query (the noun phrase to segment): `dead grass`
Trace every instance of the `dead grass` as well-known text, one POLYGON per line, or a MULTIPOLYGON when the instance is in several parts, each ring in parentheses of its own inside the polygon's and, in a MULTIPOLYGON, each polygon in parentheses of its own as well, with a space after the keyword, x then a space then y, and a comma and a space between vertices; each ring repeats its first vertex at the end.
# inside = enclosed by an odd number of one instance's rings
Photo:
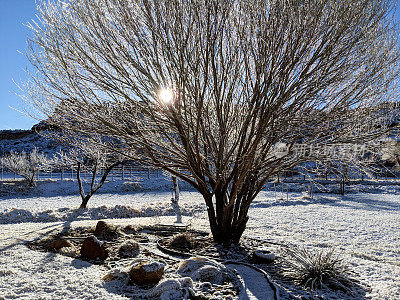
POLYGON ((286 250, 281 270, 283 276, 291 280, 300 285, 313 290, 325 288, 329 288, 335 290, 349 291, 354 282, 350 276, 350 270, 341 258, 335 253, 334 249, 323 251, 310 251, 304 248, 300 248, 292 250, 286 250))

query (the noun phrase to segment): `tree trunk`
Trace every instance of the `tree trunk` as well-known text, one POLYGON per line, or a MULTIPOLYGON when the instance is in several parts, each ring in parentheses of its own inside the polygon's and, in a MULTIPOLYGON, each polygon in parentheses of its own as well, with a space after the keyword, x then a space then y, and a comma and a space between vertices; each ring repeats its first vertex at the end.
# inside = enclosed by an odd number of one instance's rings
POLYGON ((249 204, 247 200, 249 194, 238 196, 230 207, 228 204, 228 198, 225 193, 217 192, 215 194, 215 209, 209 205, 210 201, 206 196, 204 197, 206 201, 211 231, 215 243, 222 244, 226 246, 234 244, 239 244, 240 240, 245 230, 248 219, 247 215, 249 204))
POLYGON ((244 222, 241 224, 236 224, 236 226, 232 226, 234 225, 228 220, 223 220, 219 223, 217 223, 217 225, 215 229, 210 231, 212 231, 213 239, 215 243, 222 244, 226 246, 239 244, 241 238, 243 234, 246 227, 247 221, 247 217, 244 222))
POLYGON ((77 178, 79 187, 79 191, 82 199, 82 204, 81 202, 80 208, 87 208, 87 204, 92 195, 103 185, 107 177, 113 168, 120 164, 122 162, 116 162, 112 164, 107 167, 106 168, 101 178, 99 183, 95 186, 98 167, 96 163, 94 167, 92 170, 92 177, 91 182, 90 191, 86 196, 85 194, 80 176, 81 164, 82 163, 78 162, 77 174, 77 178))
POLYGON ((81 209, 85 209, 87 208, 87 204, 91 196, 89 193, 88 195, 85 195, 87 196, 83 198, 80 206, 81 209))
POLYGON ((342 177, 340 181, 340 195, 344 196, 345 194, 345 181, 346 183, 345 178, 343 174, 342 177))

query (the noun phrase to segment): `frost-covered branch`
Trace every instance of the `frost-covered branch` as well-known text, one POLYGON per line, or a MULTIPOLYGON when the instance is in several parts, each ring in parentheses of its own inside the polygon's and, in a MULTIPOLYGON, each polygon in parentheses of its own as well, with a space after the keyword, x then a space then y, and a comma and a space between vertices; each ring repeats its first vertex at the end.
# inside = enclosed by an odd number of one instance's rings
POLYGON ((117 0, 52 1, 38 4, 39 22, 31 23, 27 57, 35 71, 23 87, 25 98, 38 117, 47 118, 51 124, 90 136, 97 134, 118 139, 125 148, 114 147, 115 151, 142 162, 165 170, 194 186, 203 196, 206 203, 212 233, 217 242, 238 242, 246 226, 249 207, 268 179, 284 170, 305 162, 312 158, 293 155, 291 149, 298 143, 310 145, 328 145, 340 143, 364 143, 387 133, 391 112, 381 103, 394 101, 399 70, 398 32, 391 15, 394 2, 390 0, 328 0, 295 1, 225 0, 221 1, 161 0, 122 1, 117 0), (287 155, 277 156, 274 149, 281 142, 289 147, 287 155))
POLYGON ((52 168, 53 163, 52 159, 47 158, 45 154, 41 153, 35 148, 29 153, 24 152, 17 153, 19 152, 12 151, 8 154, 2 157, 1 157, 0 161, 3 166, 9 170, 22 177, 27 181, 29 186, 34 186, 36 177, 39 171, 48 170, 52 168))
POLYGON ((72 166, 77 167, 77 178, 80 195, 82 199, 81 208, 86 208, 89 200, 103 185, 112 169, 114 168, 123 162, 123 157, 107 149, 107 144, 111 143, 109 139, 98 136, 90 138, 83 135, 71 134, 71 132, 63 131, 57 132, 48 132, 44 134, 62 143, 71 149, 67 152, 59 152, 56 156, 56 160, 60 166, 72 166), (86 194, 81 177, 82 171, 91 173, 90 184, 90 189, 86 194), (100 175, 100 181, 97 177, 100 175))

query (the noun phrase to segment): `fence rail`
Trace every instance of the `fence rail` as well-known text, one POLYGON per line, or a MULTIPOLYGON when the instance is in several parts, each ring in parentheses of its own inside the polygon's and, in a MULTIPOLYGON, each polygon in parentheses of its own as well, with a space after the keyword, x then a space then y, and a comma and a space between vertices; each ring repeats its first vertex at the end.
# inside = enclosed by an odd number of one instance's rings
MULTIPOLYGON (((119 166, 112 169, 107 178, 108 181, 121 180, 129 180, 148 179, 162 177, 163 172, 162 170, 149 167, 125 166, 119 166)), ((76 179, 77 171, 74 167, 70 168, 64 167, 46 171, 40 171, 36 173, 36 180, 50 179, 61 180, 67 180, 76 179)), ((316 179, 319 178, 328 180, 339 180, 340 174, 331 172, 315 172, 307 171, 307 174, 301 174, 295 171, 297 170, 292 170, 288 171, 284 171, 277 176, 278 181, 285 178, 290 178, 298 176, 304 177, 304 180, 310 176, 316 179)), ((0 181, 18 179, 24 178, 5 167, 0 166, 1 170, 0 177, 0 181)), ((394 174, 386 170, 387 172, 373 173, 375 179, 386 179, 390 178, 392 179, 399 178, 398 174, 394 174)), ((85 180, 92 178, 92 173, 86 170, 81 170, 81 178, 85 180)), ((364 179, 363 175, 357 174, 360 176, 352 175, 347 176, 352 179, 364 179)), ((104 169, 100 169, 97 173, 96 180, 101 178, 104 172, 104 169)))
MULTIPOLYGON (((159 169, 138 167, 126 166, 113 168, 106 179, 110 181, 119 180, 127 180, 144 179, 157 178, 162 176, 163 171, 159 169)), ((76 168, 59 168, 56 170, 42 171, 36 172, 36 179, 39 180, 47 179, 64 180, 76 179, 77 173, 76 168)), ((23 177, 11 171, 4 167, 1 168, 0 180, 4 181, 5 180, 21 179, 23 177)), ((84 170, 81 173, 81 179, 92 179, 92 173, 84 170)), ((101 169, 97 172, 96 179, 100 179, 104 173, 104 169, 101 169)))

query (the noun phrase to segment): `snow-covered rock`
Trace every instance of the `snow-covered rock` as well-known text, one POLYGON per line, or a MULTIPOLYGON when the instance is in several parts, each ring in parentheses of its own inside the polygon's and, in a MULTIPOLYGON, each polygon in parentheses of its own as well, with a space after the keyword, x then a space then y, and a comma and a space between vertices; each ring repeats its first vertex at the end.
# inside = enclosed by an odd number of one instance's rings
POLYGON ((164 273, 164 269, 165 265, 158 261, 154 261, 139 259, 131 265, 131 267, 129 271, 130 281, 135 284, 140 285, 154 285, 160 281, 164 273))
POLYGON ((177 271, 178 274, 184 277, 189 277, 195 281, 216 283, 218 284, 223 282, 227 278, 231 271, 227 269, 224 265, 213 260, 199 257, 195 257, 183 261, 180 265, 177 271))
POLYGON ((260 249, 255 251, 252 254, 252 258, 254 262, 259 263, 269 264, 275 261, 275 254, 270 251, 271 250, 264 249, 260 249))
POLYGON ((137 241, 130 239, 131 240, 127 240, 122 243, 121 244, 118 249, 118 255, 122 258, 130 258, 135 257, 139 254, 140 250, 139 244, 137 241))

